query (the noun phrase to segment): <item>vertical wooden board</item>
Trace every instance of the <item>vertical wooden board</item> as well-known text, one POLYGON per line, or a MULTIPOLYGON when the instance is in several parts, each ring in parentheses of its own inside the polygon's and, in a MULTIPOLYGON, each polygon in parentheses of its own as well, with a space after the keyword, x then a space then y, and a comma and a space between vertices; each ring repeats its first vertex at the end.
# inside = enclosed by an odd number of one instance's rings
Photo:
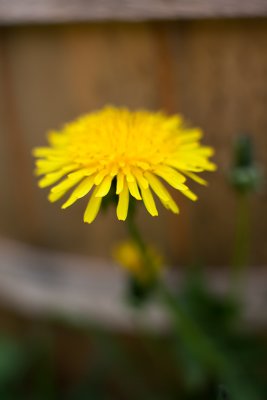
MULTIPOLYGON (((6 212, 8 204, 8 200, 10 197, 10 186, 8 176, 6 172, 7 162, 6 134, 6 127, 4 121, 5 108, 3 92, 4 88, 3 79, 0 78, 0 186, 1 190, 0 199, 0 231, 6 230, 8 223, 8 216, 6 212)), ((0 30, 0 77, 4 76, 3 75, 3 53, 2 55, 3 38, 0 30)))
MULTIPOLYGON (((157 93, 159 108, 168 114, 181 113, 177 104, 177 97, 174 89, 176 85, 176 69, 175 58, 173 57, 172 44, 170 38, 170 27, 169 23, 163 22, 153 24, 154 32, 154 38, 157 51, 157 61, 155 65, 155 70, 157 78, 157 93)), ((173 189, 169 188, 178 205, 180 211, 179 215, 174 215, 170 212, 166 212, 163 217, 165 222, 163 226, 168 233, 162 232, 162 237, 164 237, 164 248, 165 252, 168 256, 166 262, 178 265, 183 265, 190 262, 192 253, 191 251, 192 245, 191 221, 192 217, 191 202, 180 193, 173 189)))
MULTIPOLYGON (((197 188, 200 198, 198 204, 194 205, 194 220, 192 226, 192 230, 194 237, 194 250, 201 260, 206 260, 210 265, 223 264, 228 264, 230 260, 234 226, 235 212, 235 204, 233 195, 227 184, 227 176, 231 163, 231 153, 234 136, 241 132, 248 132, 252 134, 256 145, 260 151, 260 160, 265 166, 267 159, 265 150, 266 140, 267 116, 266 112, 267 100, 267 84, 266 80, 267 60, 267 21, 201 21, 195 22, 173 24, 170 30, 170 37, 176 69, 176 80, 175 91, 178 109, 194 124, 198 125, 204 129, 205 137, 204 142, 213 146, 216 150, 215 160, 218 165, 218 171, 214 174, 205 174, 211 185, 208 189, 197 188)), ((266 252, 263 238, 266 237, 266 207, 261 200, 262 208, 253 209, 253 216, 258 222, 258 226, 254 225, 255 233, 254 253, 252 262, 261 263, 266 263, 266 252)))
POLYGON ((64 32, 64 40, 63 49, 65 60, 62 71, 69 91, 69 95, 73 102, 73 107, 76 107, 78 112, 86 112, 91 109, 108 104, 119 106, 127 106, 133 109, 146 107, 155 108, 155 86, 153 68, 155 61, 155 51, 152 33, 147 25, 110 24, 106 25, 82 26, 67 27, 64 32))
MULTIPOLYGON (((36 42, 33 29, 6 29, 5 34, 5 53, 6 73, 3 77, 5 84, 5 90, 3 94, 5 105, 5 119, 7 128, 5 132, 10 169, 6 169, 9 179, 14 184, 10 195, 9 214, 14 215, 15 219, 10 219, 10 233, 18 238, 41 242, 44 235, 42 228, 42 211, 38 212, 38 193, 35 189, 36 183, 33 174, 33 162, 31 154, 32 145, 29 139, 32 132, 33 137, 38 130, 42 131, 42 124, 45 119, 49 125, 49 118, 52 114, 54 97, 53 88, 50 84, 51 72, 38 67, 45 64, 45 60, 49 63, 50 48, 45 47, 44 43, 36 42), (38 95, 33 100, 31 95, 34 91, 38 95), (37 127, 41 125, 41 129, 37 127)), ((44 29, 45 36, 48 33, 44 29)))
POLYGON ((35 220, 36 222, 32 193, 32 187, 28 176, 30 169, 27 157, 23 133, 21 127, 20 114, 13 77, 12 61, 10 57, 8 36, 3 29, 1 37, 1 73, 0 77, 1 83, 1 116, 2 136, 1 143, 3 146, 2 150, 4 154, 2 161, 5 174, 6 183, 5 188, 2 193, 4 205, 3 212, 4 216, 3 221, 8 233, 17 232, 25 238, 29 239, 33 238, 36 232, 35 227, 35 220))

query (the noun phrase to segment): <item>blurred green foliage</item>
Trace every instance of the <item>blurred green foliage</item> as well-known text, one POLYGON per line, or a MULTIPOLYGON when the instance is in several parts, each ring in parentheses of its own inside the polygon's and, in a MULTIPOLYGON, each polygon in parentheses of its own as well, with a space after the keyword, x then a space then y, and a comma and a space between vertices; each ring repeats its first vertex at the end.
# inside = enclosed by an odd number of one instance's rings
MULTIPOLYGON (((62 331, 67 330, 75 334, 78 340, 82 336, 90 345, 83 355, 87 362, 76 377, 62 379, 59 362, 57 358, 58 345, 55 331, 50 329, 47 334, 46 323, 33 323, 39 327, 25 339, 7 335, 0 336, 0 400, 161 400, 264 400, 267 396, 267 350, 266 339, 253 327, 248 327, 244 319, 244 315, 237 279, 240 275, 234 277, 232 291, 223 295, 214 292, 208 285, 200 267, 189 269, 179 290, 172 285, 171 290, 160 277, 144 284, 137 281, 131 276, 128 282, 128 297, 136 311, 156 296, 161 300, 171 323, 164 332, 146 333, 135 332, 132 336, 97 328, 83 321, 79 324, 70 320, 55 321, 62 331)), ((247 136, 240 136, 234 146, 233 165, 230 175, 231 184, 237 195, 237 224, 233 269, 240 271, 248 261, 249 235, 250 226, 248 216, 249 210, 248 195, 258 187, 260 182, 260 170, 256 165, 253 152, 252 140, 247 136)), ((153 260, 149 255, 146 245, 134 221, 134 208, 131 204, 127 224, 129 235, 139 247, 143 255, 144 264, 151 268, 153 260)), ((66 350, 65 361, 72 365, 72 353, 66 350)), ((113 192, 106 205, 112 202, 115 197, 113 192)))
POLYGON ((242 134, 237 137, 234 144, 233 155, 232 167, 230 171, 230 182, 237 192, 243 193, 247 193, 252 192, 260 188, 262 181, 262 173, 255 159, 254 148, 253 144, 252 137, 249 135, 242 134))
MULTIPOLYGON (((65 399, 70 400, 124 400, 146 399, 151 400, 195 400, 200 398, 210 400, 253 400, 264 399, 267 392, 267 355, 266 340, 262 339, 254 330, 246 330, 242 317, 242 307, 229 297, 216 294, 209 289, 203 276, 199 269, 190 271, 185 278, 182 290, 169 292, 161 291, 165 305, 170 314, 172 323, 165 333, 137 332, 131 335, 108 331, 82 321, 78 324, 71 321, 61 320, 50 321, 48 330, 45 326, 35 331, 25 340, 3 336, 0 341, 0 398, 4 400, 43 400, 65 399), (84 357, 87 362, 76 378, 62 379, 60 371, 60 362, 57 358, 58 337, 55 330, 50 327, 56 326, 72 334, 79 340, 79 335, 90 344, 84 351, 84 357)), ((63 356, 67 363, 72 364, 73 350, 63 356)))
MULTIPOLYGON (((206 388, 211 384, 218 389, 218 397, 225 396, 233 400, 253 400, 262 399, 267 392, 266 368, 267 352, 266 343, 257 336, 255 332, 246 330, 242 317, 242 309, 238 303, 228 296, 220 296, 212 292, 207 286, 203 277, 199 271, 195 271, 187 277, 183 289, 176 298, 177 319, 185 318, 187 322, 181 322, 182 328, 178 324, 177 335, 177 348, 178 356, 182 361, 185 386, 190 391, 196 395, 201 395, 201 388, 206 388), (189 325, 192 332, 188 335, 188 330, 184 330, 183 325, 189 325)), ((184 399, 190 398, 184 393, 184 399)))

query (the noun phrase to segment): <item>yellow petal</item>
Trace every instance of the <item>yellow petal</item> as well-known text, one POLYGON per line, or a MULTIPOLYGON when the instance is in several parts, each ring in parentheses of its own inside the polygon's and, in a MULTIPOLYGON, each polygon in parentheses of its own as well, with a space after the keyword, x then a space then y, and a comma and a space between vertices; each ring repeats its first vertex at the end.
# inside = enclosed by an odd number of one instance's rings
POLYGON ((98 186, 106 176, 107 175, 107 171, 108 170, 104 169, 100 171, 96 174, 95 179, 95 185, 97 185, 98 186))
POLYGON ((170 195, 170 198, 168 202, 163 202, 164 207, 172 211, 173 213, 178 214, 179 212, 179 208, 176 203, 170 195))
POLYGON ((134 177, 134 181, 130 182, 128 182, 128 186, 130 193, 134 198, 138 200, 142 200, 142 198, 141 198, 137 183, 136 182, 135 178, 134 177))
POLYGON ((128 213, 129 199, 129 192, 128 188, 126 184, 124 184, 123 189, 119 195, 119 199, 117 207, 117 216, 119 220, 123 220, 123 222, 126 218, 128 213))
POLYGON ((96 171, 96 167, 91 167, 93 168, 84 168, 80 169, 77 171, 71 173, 67 176, 71 179, 76 179, 76 177, 80 176, 81 178, 87 176, 89 176, 95 173, 96 171))
POLYGON ((117 183, 116 190, 116 194, 120 194, 122 192, 124 184, 124 176, 120 171, 117 176, 117 183))
POLYGON ((167 190, 158 178, 154 175, 148 172, 146 172, 145 175, 148 181, 150 186, 160 199, 166 202, 169 200, 170 196, 167 190))
POLYGON ((102 199, 101 197, 96 197, 95 194, 97 189, 95 189, 89 201, 86 209, 84 215, 84 221, 85 223, 89 223, 93 222, 97 215, 99 211, 101 205, 102 199))
POLYGON ((205 170, 208 170, 213 171, 217 168, 215 164, 208 161, 204 158, 202 156, 200 157, 196 155, 190 154, 187 158, 184 154, 180 159, 178 155, 175 159, 169 159, 168 162, 171 166, 181 171, 181 172, 185 171, 194 172, 201 172, 205 170))
POLYGON ((183 172, 184 174, 193 180, 202 185, 206 186, 208 185, 207 181, 203 179, 197 175, 191 172, 183 172))
POLYGON ((60 146, 66 142, 66 138, 67 139, 63 134, 56 132, 58 131, 49 131, 48 134, 48 140, 50 144, 56 147, 62 147, 60 146))
POLYGON ((66 166, 66 161, 55 161, 43 159, 41 159, 36 161, 37 173, 37 175, 47 174, 48 173, 53 172, 60 169, 65 166, 66 166))
POLYGON ((66 172, 63 170, 58 170, 60 171, 52 172, 50 173, 45 176, 38 182, 38 186, 41 188, 43 188, 51 185, 56 182, 61 178, 66 175, 66 172))
POLYGON ((54 202, 55 202, 60 199, 60 198, 64 196, 65 192, 64 191, 62 192, 50 192, 48 196, 48 200, 53 203, 54 202))
POLYGON ((111 169, 110 175, 113 177, 117 175, 118 173, 118 166, 116 165, 114 165, 111 169))
POLYGON ((212 147, 206 146, 202 146, 198 148, 198 154, 200 154, 206 157, 210 157, 210 156, 214 155, 214 149, 212 147))
POLYGON ((85 195, 89 193, 92 188, 94 184, 94 176, 90 176, 90 177, 85 178, 77 187, 73 192, 67 201, 63 204, 61 208, 64 209, 65 209, 71 205, 75 202, 80 198, 84 197, 85 195))
POLYGON ((161 177, 168 183, 173 187, 179 190, 184 191, 182 190, 187 190, 187 186, 182 183, 186 180, 184 176, 172 168, 167 166, 160 166, 155 169, 155 174, 156 174, 161 177))
POLYGON ((196 194, 191 191, 192 190, 187 189, 187 190, 182 192, 184 195, 193 201, 196 201, 198 198, 196 194))
POLYGON ((58 200, 65 195, 66 192, 77 183, 80 179, 72 180, 68 178, 66 178, 66 179, 56 186, 51 189, 49 194, 48 197, 48 198, 50 202, 54 202, 58 200))
POLYGON ((137 181, 140 188, 147 189, 149 185, 147 180, 144 176, 140 169, 136 168, 133 168, 133 173, 137 181))
POLYGON ((68 177, 61 182, 57 185, 52 188, 51 191, 52 193, 67 192, 67 190, 68 190, 81 180, 81 178, 82 177, 78 176, 74 179, 75 178, 71 179, 68 177))
POLYGON ((127 182, 133 182, 135 179, 135 177, 134 177, 132 172, 128 165, 127 165, 123 168, 123 172, 126 178, 127 182))
POLYGON ((185 133, 179 135, 179 140, 181 143, 185 143, 197 141, 201 138, 203 134, 201 130, 197 128, 192 128, 194 129, 187 129, 185 133))
POLYGON ((217 169, 217 165, 211 162, 208 162, 208 161, 204 164, 204 168, 209 171, 216 171, 217 169))
POLYGON ((52 149, 49 147, 37 147, 32 150, 32 155, 35 157, 39 158, 46 157, 54 153, 54 149, 52 149))
POLYGON ((153 196, 149 188, 144 189, 144 188, 141 187, 141 192, 143 200, 143 201, 148 212, 153 216, 158 216, 158 212, 154 201, 153 196))
POLYGON ((103 180, 99 186, 96 192, 96 197, 104 197, 109 191, 111 186, 112 180, 113 179, 112 176, 108 175, 103 179, 103 180))
POLYGON ((173 213, 177 214, 179 213, 179 209, 177 205, 168 191, 157 177, 156 178, 153 174, 147 173, 147 178, 151 187, 158 196, 160 199, 165 208, 170 209, 173 213))
POLYGON ((43 188, 51 185, 56 182, 69 172, 74 169, 74 166, 72 164, 71 166, 63 168, 61 170, 54 172, 52 172, 43 177, 38 183, 39 188, 43 188))

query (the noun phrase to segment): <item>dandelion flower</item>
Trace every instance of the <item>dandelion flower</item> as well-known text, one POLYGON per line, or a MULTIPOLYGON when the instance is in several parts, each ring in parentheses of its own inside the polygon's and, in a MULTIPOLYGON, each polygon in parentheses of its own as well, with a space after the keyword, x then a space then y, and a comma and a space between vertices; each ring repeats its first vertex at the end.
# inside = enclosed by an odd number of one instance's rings
POLYGON ((97 217, 103 198, 108 195, 114 185, 118 199, 117 208, 117 216, 119 220, 125 220, 127 216, 130 196, 138 201, 143 202, 148 212, 153 216, 157 216, 158 212, 154 197, 156 195, 164 207, 175 213, 179 212, 178 206, 163 183, 170 185, 195 202, 197 197, 189 188, 187 184, 187 177, 201 184, 207 184, 197 173, 215 170, 215 166, 208 158, 214 153, 211 147, 202 146, 199 141, 202 135, 201 129, 187 127, 180 115, 169 116, 159 112, 138 111, 132 112, 124 108, 107 107, 102 110, 85 115, 74 121, 65 125, 62 130, 49 132, 48 137, 49 146, 35 148, 33 153, 36 158, 36 174, 43 177, 38 181, 41 188, 52 186, 48 197, 51 202, 55 202, 69 193, 62 206, 64 210, 84 196, 90 196, 84 215, 84 222, 90 223, 97 217))
POLYGON ((155 279, 160 273, 163 268, 163 259, 161 255, 158 250, 153 247, 149 247, 146 249, 150 260, 152 261, 149 266, 145 265, 145 261, 144 256, 141 251, 137 244, 132 241, 128 240, 117 244, 113 250, 113 257, 115 261, 126 270, 133 276, 140 281, 145 282, 155 279))

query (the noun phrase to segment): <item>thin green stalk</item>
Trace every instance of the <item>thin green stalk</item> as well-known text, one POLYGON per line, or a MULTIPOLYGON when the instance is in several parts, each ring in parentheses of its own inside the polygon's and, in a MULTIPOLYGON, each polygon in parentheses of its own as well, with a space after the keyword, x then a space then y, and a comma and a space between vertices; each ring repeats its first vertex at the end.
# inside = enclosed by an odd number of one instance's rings
POLYGON ((237 199, 237 205, 236 228, 233 259, 232 267, 233 289, 237 289, 236 286, 240 286, 243 277, 249 262, 249 252, 250 232, 249 197, 249 193, 239 193, 237 199))
POLYGON ((156 267, 154 264, 155 262, 153 258, 148 250, 147 246, 134 220, 134 212, 131 212, 126 220, 127 222, 127 226, 129 235, 134 243, 136 244, 139 249, 144 261, 144 263, 149 273, 149 275, 153 276, 154 275, 154 271, 156 271, 156 267))
POLYGON ((132 213, 131 212, 126 220, 128 231, 132 240, 136 243, 146 261, 153 261, 146 258, 148 258, 147 250, 145 242, 142 237, 139 230, 136 225, 134 219, 134 214, 132 213))

